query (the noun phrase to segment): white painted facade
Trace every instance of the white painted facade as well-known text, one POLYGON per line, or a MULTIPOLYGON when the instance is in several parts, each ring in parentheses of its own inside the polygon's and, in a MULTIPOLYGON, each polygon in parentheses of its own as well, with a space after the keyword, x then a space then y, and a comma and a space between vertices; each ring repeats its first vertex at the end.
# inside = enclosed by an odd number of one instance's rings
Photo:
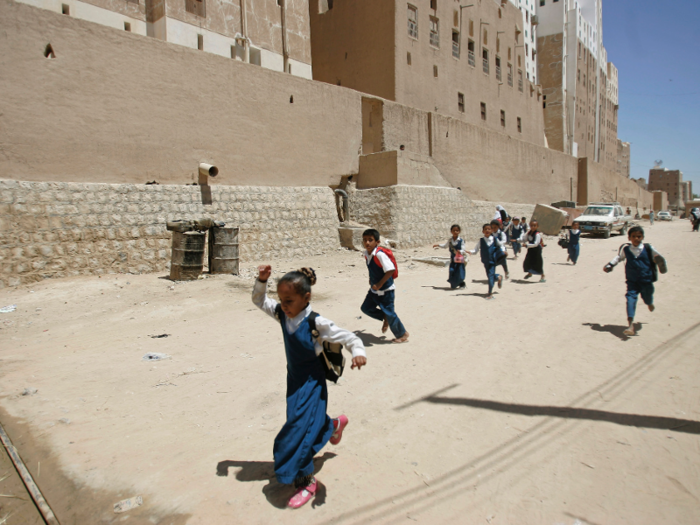
POLYGON ((540 0, 508 0, 522 12, 524 53, 525 57, 525 68, 526 78, 534 84, 537 84, 537 25, 532 18, 536 15, 535 2, 540 0))
POLYGON ((607 62, 607 97, 613 104, 618 105, 619 101, 618 96, 618 71, 612 62, 607 62))
MULTIPOLYGON (((149 23, 78 0, 16 0, 29 5, 59 13, 64 13, 64 6, 68 7, 68 16, 125 31, 127 26, 132 33, 155 38, 195 49, 199 47, 199 35, 202 36, 203 51, 229 58, 243 60, 243 48, 237 45, 236 39, 165 16, 154 23, 149 23)), ((251 42, 250 53, 250 63, 275 71, 284 72, 283 55, 255 46, 255 42, 251 42)), ((289 58, 290 73, 296 76, 312 80, 312 65, 289 58)))
POLYGON ((21 3, 48 10, 58 13, 64 13, 64 5, 68 7, 69 14, 65 15, 80 19, 125 31, 128 26, 131 33, 147 36, 147 23, 143 21, 78 0, 15 0, 21 3))

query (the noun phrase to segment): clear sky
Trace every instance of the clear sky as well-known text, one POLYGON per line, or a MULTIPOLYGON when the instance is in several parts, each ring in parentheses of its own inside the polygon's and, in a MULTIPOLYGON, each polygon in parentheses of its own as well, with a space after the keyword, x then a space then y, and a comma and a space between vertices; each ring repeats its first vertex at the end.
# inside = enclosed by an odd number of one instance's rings
POLYGON ((631 144, 631 177, 648 179, 648 170, 653 167, 655 160, 662 160, 665 168, 682 170, 685 180, 693 181, 693 193, 700 194, 700 0, 603 0, 603 42, 608 54, 608 58, 619 70, 619 95, 618 138, 631 144))

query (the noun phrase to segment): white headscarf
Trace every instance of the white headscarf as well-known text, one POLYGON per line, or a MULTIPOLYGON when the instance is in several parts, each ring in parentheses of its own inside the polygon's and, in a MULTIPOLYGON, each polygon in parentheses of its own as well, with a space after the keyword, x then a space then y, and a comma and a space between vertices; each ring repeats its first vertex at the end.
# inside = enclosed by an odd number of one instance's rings
POLYGON ((502 220, 502 219, 500 211, 503 210, 505 213, 505 209, 500 205, 497 205, 496 208, 496 212, 493 218, 493 220, 502 220))

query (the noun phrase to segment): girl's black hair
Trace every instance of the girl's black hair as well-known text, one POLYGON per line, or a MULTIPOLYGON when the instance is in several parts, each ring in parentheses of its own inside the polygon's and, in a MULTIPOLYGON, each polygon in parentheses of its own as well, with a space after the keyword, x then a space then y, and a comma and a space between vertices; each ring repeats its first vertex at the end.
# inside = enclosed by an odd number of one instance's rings
POLYGON ((491 227, 491 223, 486 223, 488 224, 484 224, 482 227, 482 232, 484 228, 489 227, 489 228, 491 227))
POLYGON ((450 227, 450 231, 451 231, 455 228, 457 228, 461 233, 461 228, 458 224, 454 224, 450 227))
POLYGON ((277 285, 288 283, 293 286, 296 293, 303 296, 311 292, 311 288, 317 281, 315 271, 311 268, 301 268, 301 269, 287 273, 278 281, 277 285))
POLYGON ((639 232, 644 236, 645 234, 643 228, 640 226, 632 226, 628 231, 628 238, 634 233, 639 232))
POLYGON ((501 224, 497 219, 496 221, 495 219, 490 222, 490 225, 494 225, 498 227, 499 230, 501 225, 501 224))
POLYGON ((363 237, 370 237, 374 238, 375 241, 380 241, 380 234, 378 230, 374 229, 368 229, 363 232, 363 237))

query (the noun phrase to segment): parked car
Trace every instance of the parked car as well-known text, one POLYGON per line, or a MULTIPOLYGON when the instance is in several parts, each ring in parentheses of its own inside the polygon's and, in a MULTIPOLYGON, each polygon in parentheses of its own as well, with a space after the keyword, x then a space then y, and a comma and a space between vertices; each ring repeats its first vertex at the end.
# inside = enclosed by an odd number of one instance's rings
POLYGON ((660 221, 672 221, 673 219, 672 215, 667 211, 660 211, 659 213, 658 211, 657 219, 660 221))
POLYGON ((591 203, 577 220, 583 233, 587 233, 601 235, 605 238, 609 238, 613 232, 618 232, 622 235, 626 235, 631 218, 625 214, 619 203, 591 203))

